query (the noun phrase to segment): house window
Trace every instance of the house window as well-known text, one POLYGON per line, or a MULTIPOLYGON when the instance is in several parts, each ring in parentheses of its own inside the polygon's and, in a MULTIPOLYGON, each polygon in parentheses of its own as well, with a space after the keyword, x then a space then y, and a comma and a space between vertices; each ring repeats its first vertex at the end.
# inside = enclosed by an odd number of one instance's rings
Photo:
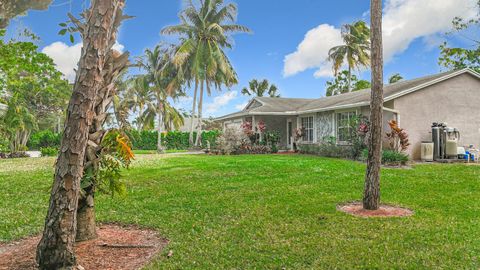
POLYGON ((353 135, 354 130, 351 124, 353 119, 357 116, 355 111, 349 111, 351 112, 347 112, 337 113, 337 139, 339 143, 350 143, 353 135))
POLYGON ((306 142, 313 142, 314 140, 314 120, 313 116, 309 116, 311 117, 302 117, 301 119, 301 123, 303 130, 304 128, 305 133, 303 137, 303 141, 306 142))

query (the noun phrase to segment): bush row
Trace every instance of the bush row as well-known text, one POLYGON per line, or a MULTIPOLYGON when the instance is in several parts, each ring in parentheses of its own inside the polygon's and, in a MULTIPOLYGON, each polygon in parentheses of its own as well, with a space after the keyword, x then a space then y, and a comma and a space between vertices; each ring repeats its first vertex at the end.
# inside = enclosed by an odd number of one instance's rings
MULTIPOLYGON (((133 149, 138 150, 157 150, 158 131, 144 131, 130 130, 126 132, 130 138, 133 145, 133 149)), ((192 147, 189 142, 189 132, 170 131, 172 132, 162 133, 162 143, 165 148, 168 149, 186 150, 192 147)), ((216 140, 220 133, 217 129, 213 131, 207 131, 203 132, 201 140, 204 147, 209 143, 211 147, 215 147, 216 143, 216 140)), ((194 132, 194 141, 196 138, 197 134, 198 133, 194 132)))
MULTIPOLYGON (((61 140, 61 134, 55 133, 49 130, 44 130, 32 134, 27 145, 30 150, 43 150, 47 152, 52 150, 50 149, 59 149, 61 140)), ((157 141, 158 135, 157 131, 144 131, 130 130, 126 132, 130 138, 133 144, 133 149, 138 150, 157 150, 157 141)), ((189 139, 189 132, 170 131, 172 132, 162 133, 162 138, 163 146, 168 149, 173 149, 184 150, 190 148, 189 139)), ((213 148, 216 144, 216 140, 220 133, 221 132, 216 130, 214 131, 206 131, 202 133, 202 145, 205 147, 208 141, 213 148)), ((194 132, 194 138, 196 138, 196 132, 194 132)))

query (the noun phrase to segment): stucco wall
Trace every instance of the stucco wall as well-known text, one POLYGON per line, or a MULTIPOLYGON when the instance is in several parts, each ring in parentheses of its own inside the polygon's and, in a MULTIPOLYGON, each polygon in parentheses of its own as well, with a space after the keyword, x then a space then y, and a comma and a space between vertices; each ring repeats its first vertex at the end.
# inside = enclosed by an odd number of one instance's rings
POLYGON ((431 126, 432 122, 441 122, 448 123, 448 126, 458 128, 461 134, 460 146, 474 144, 477 148, 480 143, 480 118, 477 110, 480 106, 480 80, 469 74, 464 74, 399 98, 394 101, 394 108, 400 112, 400 123, 402 128, 406 129, 409 135, 411 145, 409 151, 413 159, 420 159, 420 146, 422 141, 426 140, 431 141, 431 126))

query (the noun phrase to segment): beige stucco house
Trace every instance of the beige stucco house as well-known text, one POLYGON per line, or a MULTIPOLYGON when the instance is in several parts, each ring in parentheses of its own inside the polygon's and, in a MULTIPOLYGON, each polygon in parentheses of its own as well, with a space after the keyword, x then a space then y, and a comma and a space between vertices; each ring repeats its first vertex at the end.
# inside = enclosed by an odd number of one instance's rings
MULTIPOLYGON (((384 129, 388 131, 388 122, 394 118, 408 133, 411 145, 408 152, 413 159, 420 159, 420 146, 423 141, 431 141, 431 126, 433 122, 447 123, 451 127, 455 127, 461 132, 460 145, 474 145, 480 149, 480 117, 477 111, 480 106, 480 74, 468 69, 453 71, 387 85, 384 88, 384 129)), ((239 127, 245 121, 251 121, 255 126, 260 121, 265 122, 267 129, 280 131, 281 137, 281 148, 288 150, 293 148, 294 129, 302 127, 307 131, 300 143, 313 144, 320 143, 327 138, 335 137, 338 144, 348 144, 345 130, 350 127, 341 125, 348 119, 356 115, 369 116, 370 89, 340 95, 315 99, 279 98, 257 97, 252 99, 242 111, 217 118, 217 121, 221 121, 224 127, 239 127)))

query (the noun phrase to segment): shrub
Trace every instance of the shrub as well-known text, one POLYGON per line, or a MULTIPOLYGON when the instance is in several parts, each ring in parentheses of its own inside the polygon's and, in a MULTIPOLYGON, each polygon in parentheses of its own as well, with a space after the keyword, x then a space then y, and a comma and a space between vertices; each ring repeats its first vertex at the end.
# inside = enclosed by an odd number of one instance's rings
POLYGON ((222 154, 228 155, 232 154, 236 154, 240 148, 247 146, 245 145, 250 145, 250 140, 244 132, 234 128, 227 128, 218 138, 216 142, 216 149, 222 154))
POLYGON ((27 145, 30 149, 39 150, 42 148, 50 147, 55 148, 60 148, 61 138, 61 134, 52 132, 51 130, 44 130, 32 134, 27 144, 27 145))
POLYGON ((237 154, 268 154, 273 152, 271 147, 266 145, 254 145, 246 144, 246 145, 239 146, 241 147, 234 153, 237 154))
MULTIPOLYGON (((387 165, 405 165, 409 160, 409 156, 403 152, 399 152, 391 150, 383 150, 382 153, 382 164, 387 165)), ((363 155, 363 160, 367 160, 368 156, 368 148, 363 151, 362 157, 363 155)))
POLYGON ((58 149, 54 147, 44 147, 40 148, 41 155, 46 157, 57 156, 58 154, 58 149))
POLYGON ((325 157, 340 158, 344 158, 353 159, 352 154, 352 146, 335 145, 335 144, 324 143, 322 144, 300 144, 299 149, 300 153, 317 155, 325 157))
POLYGON ((264 136, 266 144, 269 146, 270 146, 271 150, 273 153, 277 153, 278 151, 278 144, 280 141, 281 136, 279 132, 277 131, 267 131, 264 136))

